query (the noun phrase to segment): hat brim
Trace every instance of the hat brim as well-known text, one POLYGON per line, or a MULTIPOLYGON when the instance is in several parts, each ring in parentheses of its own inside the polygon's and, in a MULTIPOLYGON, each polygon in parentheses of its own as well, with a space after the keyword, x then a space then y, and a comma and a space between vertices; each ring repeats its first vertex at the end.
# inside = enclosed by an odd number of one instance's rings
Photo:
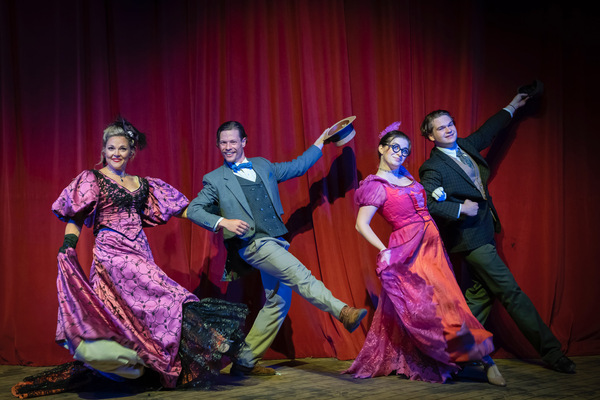
POLYGON ((342 119, 335 124, 329 128, 329 132, 325 140, 326 143, 330 142, 334 142, 339 147, 344 145, 354 138, 356 133, 352 124, 352 122, 356 119, 356 115, 342 119))

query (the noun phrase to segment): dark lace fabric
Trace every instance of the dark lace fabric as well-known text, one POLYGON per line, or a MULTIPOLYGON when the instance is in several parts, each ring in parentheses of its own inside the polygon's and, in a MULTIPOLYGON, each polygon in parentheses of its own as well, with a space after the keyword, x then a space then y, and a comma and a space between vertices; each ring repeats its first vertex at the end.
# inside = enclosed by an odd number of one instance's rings
MULTIPOLYGON (((126 214, 135 223, 139 217, 143 215, 149 192, 149 184, 147 179, 139 177, 140 187, 136 190, 132 192, 121 186, 97 170, 92 170, 96 178, 101 194, 98 208, 103 209, 102 215, 106 217, 107 223, 102 219, 97 222, 94 227, 94 235, 97 235, 99 229, 104 227, 113 228, 114 222, 109 216, 126 214), (106 207, 111 207, 115 210, 107 210, 106 207)), ((132 225, 126 224, 127 228, 132 225)), ((134 226, 138 224, 131 224, 134 226)))
POLYGON ((193 387, 208 388, 213 382, 213 378, 219 375, 222 355, 227 355, 234 358, 239 352, 244 342, 243 326, 248 310, 247 306, 212 298, 207 298, 196 302, 186 303, 183 307, 183 315, 182 336, 179 348, 179 356, 183 367, 178 382, 178 387, 193 387))
POLYGON ((25 377, 23 381, 12 387, 11 391, 13 395, 22 399, 55 394, 73 390, 83 387, 91 381, 92 377, 92 371, 84 366, 82 362, 77 361, 73 361, 42 372, 36 375, 25 377))

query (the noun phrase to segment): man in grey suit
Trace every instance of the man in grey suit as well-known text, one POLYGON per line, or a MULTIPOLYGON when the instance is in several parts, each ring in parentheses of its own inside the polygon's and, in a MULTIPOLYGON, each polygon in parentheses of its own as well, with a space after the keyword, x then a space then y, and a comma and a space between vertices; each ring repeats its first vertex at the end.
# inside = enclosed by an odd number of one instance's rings
POLYGON ((475 132, 465 138, 458 138, 453 119, 446 110, 437 110, 427 115, 421 126, 422 135, 436 144, 429 157, 419 169, 420 180, 428 195, 428 207, 438 226, 445 245, 449 253, 458 254, 466 262, 473 279, 473 284, 465 293, 466 300, 473 314, 483 325, 489 315, 494 299, 498 299, 524 335, 550 367, 559 372, 575 373, 575 364, 561 352, 561 345, 544 322, 527 295, 522 291, 508 268, 498 255, 493 234, 500 231, 500 222, 486 183, 490 175, 489 165, 479 152, 491 145, 495 137, 510 121, 515 111, 526 103, 528 94, 517 94, 509 105, 490 118, 475 132))
POLYGON ((247 141, 247 135, 242 125, 234 120, 222 124, 217 131, 217 145, 225 161, 222 166, 204 176, 203 188, 187 209, 187 217, 195 223, 211 231, 223 230, 223 235, 230 259, 239 258, 252 267, 260 271, 265 293, 266 300, 247 336, 239 357, 233 363, 231 373, 235 375, 274 375, 276 370, 261 366, 258 361, 271 345, 289 310, 293 290, 318 308, 329 313, 340 321, 348 331, 353 332, 367 313, 366 309, 358 309, 351 307, 334 297, 321 281, 317 280, 301 262, 287 251, 290 244, 281 237, 288 232, 281 218, 283 211, 278 189, 278 183, 303 175, 322 155, 321 150, 327 137, 328 129, 301 156, 289 162, 273 163, 261 157, 247 159, 244 152, 247 141))

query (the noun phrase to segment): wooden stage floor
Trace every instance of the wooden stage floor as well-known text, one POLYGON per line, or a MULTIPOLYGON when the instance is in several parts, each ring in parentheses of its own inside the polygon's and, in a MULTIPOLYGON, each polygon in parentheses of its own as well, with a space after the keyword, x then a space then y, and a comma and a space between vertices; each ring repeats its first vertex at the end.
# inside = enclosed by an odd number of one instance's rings
MULTIPOLYGON (((458 400, 481 399, 600 399, 600 356, 571 357, 577 364, 577 373, 570 375, 555 372, 544 367, 536 360, 500 359, 496 361, 501 372, 507 381, 507 387, 497 387, 478 381, 483 371, 471 366, 468 376, 445 384, 434 384, 407 380, 397 376, 378 377, 371 379, 355 379, 350 376, 339 374, 352 363, 329 358, 288 360, 266 360, 261 364, 276 368, 280 375, 269 377, 253 377, 237 378, 228 375, 229 366, 223 370, 216 386, 210 390, 154 391, 133 394, 122 386, 109 384, 92 390, 41 397, 45 400, 96 399, 122 398, 127 399, 208 399, 212 400, 227 399, 231 400, 254 399, 363 399, 454 399, 458 400)), ((10 388, 21 379, 47 368, 0 365, 0 399, 14 398, 10 393, 10 388)))

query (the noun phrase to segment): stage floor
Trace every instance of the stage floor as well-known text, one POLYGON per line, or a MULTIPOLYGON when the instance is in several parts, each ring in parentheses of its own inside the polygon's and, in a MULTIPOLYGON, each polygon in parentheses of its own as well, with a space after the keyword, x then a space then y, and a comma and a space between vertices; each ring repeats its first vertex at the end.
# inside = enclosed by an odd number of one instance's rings
MULTIPOLYGON (((339 374, 352 363, 329 358, 288 360, 268 360, 261 363, 275 368, 279 376, 236 378, 228 375, 229 366, 223 370, 216 387, 210 390, 156 391, 133 394, 116 385, 107 385, 94 391, 58 394, 41 398, 46 400, 67 399, 100 399, 117 398, 146 399, 227 399, 231 400, 254 399, 378 399, 454 399, 458 400, 485 399, 600 399, 600 356, 571 357, 577 364, 577 373, 572 375, 558 373, 543 367, 537 360, 497 359, 497 364, 508 385, 504 388, 480 382, 477 378, 483 378, 482 371, 470 367, 469 376, 444 384, 434 384, 407 380, 397 376, 380 377, 362 380, 339 374)), ((0 399, 14 398, 10 393, 10 388, 21 379, 47 368, 0 365, 0 399)))

